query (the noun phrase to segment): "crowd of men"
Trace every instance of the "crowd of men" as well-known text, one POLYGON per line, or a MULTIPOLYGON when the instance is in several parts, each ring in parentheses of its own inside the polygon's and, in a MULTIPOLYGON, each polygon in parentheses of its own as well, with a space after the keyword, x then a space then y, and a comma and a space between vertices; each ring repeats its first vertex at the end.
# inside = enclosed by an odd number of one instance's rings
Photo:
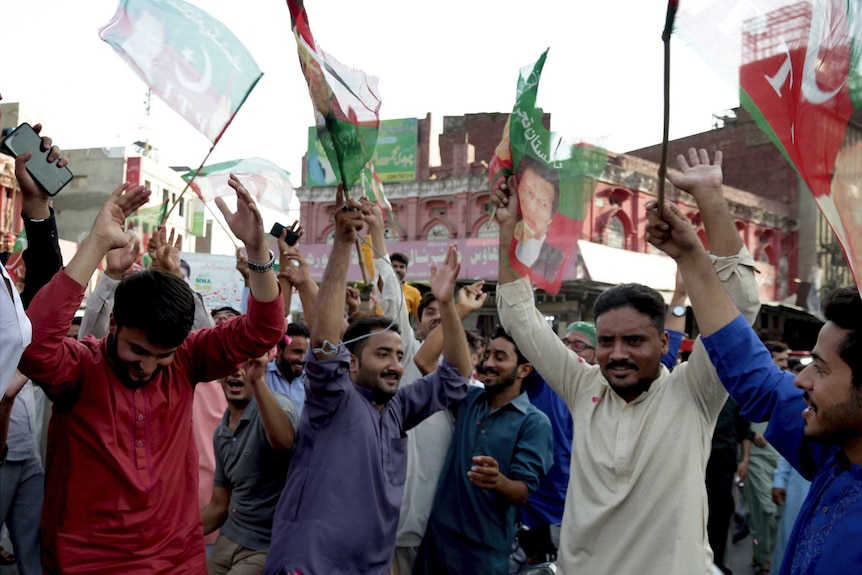
MULTIPOLYGON (((208 573, 213 574, 507 574, 539 560, 556 560, 558 573, 726 574, 725 547, 733 514, 733 475, 755 481, 753 443, 768 446, 802 477, 812 481, 781 557, 772 558, 777 519, 757 492, 747 490, 758 573, 862 573, 862 299, 854 288, 839 289, 828 295, 812 363, 796 375, 782 368, 750 327, 759 310, 754 261, 741 241, 722 193, 721 156, 691 151, 670 180, 696 200, 711 248, 709 253, 676 205, 647 203, 648 241, 677 261, 680 278, 670 307, 654 289, 634 283, 610 287, 595 300, 594 322, 573 322, 561 339, 536 307, 532 286, 501 258, 496 295, 499 326, 484 339, 465 331, 461 322, 486 302, 483 281, 458 288, 459 255, 454 245, 431 271, 430 291, 418 299, 404 290, 405 256, 386 251, 383 215, 375 204, 338 192, 334 209, 335 235, 322 281, 312 281, 299 247, 278 240, 278 255, 269 250, 259 212, 241 181, 231 175, 237 211, 216 200, 228 226, 247 251, 237 264, 249 290, 243 309, 207 309, 183 278, 178 239, 161 227, 147 246, 152 266, 136 270, 139 241, 125 222, 151 195, 144 187, 121 184, 108 198, 74 257, 62 266, 53 209, 26 169, 29 155, 15 159, 28 238, 26 282, 20 295, 3 270, 5 289, 0 290, 0 437, 3 447, 0 501, 20 574, 208 573), (357 240, 370 245, 375 296, 365 312, 345 279, 357 240), (34 388, 51 400, 44 475, 35 436, 34 388), (687 294, 701 333, 684 363, 676 359, 684 333, 687 294), (92 276, 104 259, 104 270, 74 336, 72 325, 92 276), (308 325, 285 322, 293 290, 301 297, 308 325), (765 422, 762 437, 748 431, 747 422, 765 422)), ((518 183, 514 175, 493 190, 501 254, 506 254, 519 229, 518 183)), ((52 162, 62 154, 44 137, 52 162)))

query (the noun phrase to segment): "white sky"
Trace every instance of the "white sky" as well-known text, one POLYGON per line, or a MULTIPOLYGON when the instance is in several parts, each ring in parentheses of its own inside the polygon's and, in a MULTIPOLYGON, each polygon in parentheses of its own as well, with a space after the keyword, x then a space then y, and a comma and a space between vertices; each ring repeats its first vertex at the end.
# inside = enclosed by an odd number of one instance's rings
MULTIPOLYGON (((552 114, 552 129, 566 136, 600 142, 617 153, 660 142, 662 128, 662 31, 667 0, 564 1, 558 0, 442 0, 421 3, 409 0, 306 0, 311 29, 321 47, 344 63, 380 77, 381 118, 422 117, 431 111, 439 132, 444 115, 511 111, 519 68, 535 61, 546 47, 551 47, 539 90, 539 104, 552 114)), ((2 3, 3 64, 0 73, 0 89, 4 102, 19 101, 44 113, 45 131, 62 148, 122 146, 145 138, 147 124, 144 105, 146 86, 96 33, 115 13, 117 0, 17 0, 2 3)), ((255 58, 265 74, 220 142, 208 163, 253 156, 267 158, 291 172, 294 186, 300 186, 301 162, 313 116, 307 88, 300 71, 286 3, 282 0, 193 0, 198 5, 230 27, 255 58)), ((671 138, 709 130, 713 114, 737 105, 736 90, 721 83, 678 37, 673 43, 671 138)), ((162 102, 154 99, 148 135, 164 163, 197 167, 209 148, 209 142, 162 102)))

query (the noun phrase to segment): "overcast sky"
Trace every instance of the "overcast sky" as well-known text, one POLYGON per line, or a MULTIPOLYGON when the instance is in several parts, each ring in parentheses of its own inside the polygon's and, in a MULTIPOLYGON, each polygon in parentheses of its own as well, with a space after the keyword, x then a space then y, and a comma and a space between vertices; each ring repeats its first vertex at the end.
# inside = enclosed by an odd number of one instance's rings
MULTIPOLYGON (((407 0, 306 0, 311 28, 322 48, 344 63, 380 77, 381 118, 423 117, 431 111, 439 131, 444 115, 511 111, 519 68, 535 61, 546 47, 551 47, 539 90, 539 104, 552 114, 552 129, 570 137, 599 141, 617 153, 660 142, 662 110, 662 32, 666 0, 618 0, 601 2, 546 0, 438 0, 430 3, 407 0)), ((116 0, 28 0, 3 3, 3 56, 0 90, 5 102, 20 101, 43 112, 46 132, 63 148, 121 146, 147 137, 159 151, 162 162, 197 167, 209 148, 209 142, 162 102, 155 102, 148 122, 144 105, 146 86, 96 33, 116 11, 116 0)), ((251 156, 265 157, 291 172, 294 186, 300 185, 301 161, 313 116, 307 89, 298 64, 286 2, 278 0, 194 0, 196 4, 227 25, 250 51, 265 73, 212 155, 210 163, 251 156)), ((737 105, 736 91, 718 80, 681 40, 674 39, 673 54, 671 138, 709 130, 713 114, 737 105)))

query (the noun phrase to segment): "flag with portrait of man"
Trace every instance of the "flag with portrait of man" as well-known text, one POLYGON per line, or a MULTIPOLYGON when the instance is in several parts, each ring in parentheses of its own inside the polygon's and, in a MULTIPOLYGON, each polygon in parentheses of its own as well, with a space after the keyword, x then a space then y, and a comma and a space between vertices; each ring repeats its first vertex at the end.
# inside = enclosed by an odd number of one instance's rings
POLYGON ((574 143, 549 130, 543 123, 544 111, 536 105, 539 81, 547 55, 547 49, 535 64, 521 69, 515 105, 490 165, 492 190, 501 177, 515 176, 519 207, 519 217, 513 241, 508 250, 508 262, 515 272, 529 277, 534 286, 552 294, 559 292, 565 274, 577 256, 577 243, 596 183, 607 162, 607 150, 582 142, 574 143))

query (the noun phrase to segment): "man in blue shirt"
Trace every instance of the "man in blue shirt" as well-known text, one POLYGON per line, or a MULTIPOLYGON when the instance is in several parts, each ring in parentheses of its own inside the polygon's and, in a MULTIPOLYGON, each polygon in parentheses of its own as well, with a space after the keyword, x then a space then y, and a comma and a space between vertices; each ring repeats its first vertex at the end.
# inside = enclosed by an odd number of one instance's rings
POLYGON ((267 364, 265 378, 271 390, 287 395, 301 415, 305 403, 306 395, 304 384, 304 374, 305 358, 308 348, 310 334, 308 329, 303 323, 288 323, 284 338, 278 342, 277 349, 278 353, 274 359, 267 364))
POLYGON ((552 430, 547 416, 531 404, 521 384, 532 372, 532 367, 518 350, 511 337, 499 327, 491 339, 484 362, 485 388, 471 388, 466 397, 451 408, 456 419, 456 427, 440 479, 434 504, 414 568, 414 575, 494 573, 507 573, 509 555, 515 535, 517 506, 525 503, 553 462, 552 430))
POLYGON ((688 220, 675 205, 667 204, 660 216, 654 201, 647 204, 649 242, 675 259, 684 278, 706 349, 724 385, 740 405, 742 416, 753 421, 770 421, 765 438, 812 484, 788 543, 779 574, 848 575, 862 573, 862 391, 862 301, 857 290, 850 288, 835 289, 824 301, 823 311, 827 321, 821 330, 812 355, 815 360, 798 375, 783 371, 773 362, 769 352, 739 313, 725 292, 688 220))

